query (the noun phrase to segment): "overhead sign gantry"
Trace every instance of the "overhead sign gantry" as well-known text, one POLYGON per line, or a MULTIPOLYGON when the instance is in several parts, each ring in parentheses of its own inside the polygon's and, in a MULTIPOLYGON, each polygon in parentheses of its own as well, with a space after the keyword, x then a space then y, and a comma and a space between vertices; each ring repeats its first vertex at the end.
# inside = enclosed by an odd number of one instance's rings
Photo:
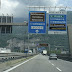
MULTIPOLYGON (((34 10, 35 10, 36 8, 39 8, 39 11, 40 11, 40 8, 43 8, 44 9, 44 11, 47 11, 45 9, 48 8, 48 11, 49 11, 49 25, 48 25, 49 27, 48 27, 49 29, 48 29, 48 34, 67 34, 66 9, 71 9, 71 7, 67 7, 67 6, 66 7, 60 6, 60 7, 55 6, 55 7, 52 7, 52 6, 27 6, 29 9, 30 10, 30 8, 34 8, 34 10), (65 11, 62 12, 62 11, 60 11, 61 9, 65 10, 65 11), (56 9, 59 9, 58 13, 57 11, 55 11, 56 9), (54 10, 53 12, 51 12, 52 10, 51 10, 53 8, 54 10)), ((29 33, 38 33, 42 31, 39 31, 39 28, 43 28, 43 27, 38 27, 38 26, 35 26, 35 27, 30 25, 34 25, 32 24, 33 22, 32 22, 29 20, 29 29, 28 29, 29 33), (37 28, 38 28, 38 29, 37 28), (35 30, 36 29, 36 30, 35 30)), ((29 13, 29 19, 30 19, 30 13, 29 13)), ((38 21, 36 22, 36 24, 38 24, 38 21)), ((35 11, 34 11, 35 12, 35 11)), ((34 22, 35 23, 35 22, 34 22)))

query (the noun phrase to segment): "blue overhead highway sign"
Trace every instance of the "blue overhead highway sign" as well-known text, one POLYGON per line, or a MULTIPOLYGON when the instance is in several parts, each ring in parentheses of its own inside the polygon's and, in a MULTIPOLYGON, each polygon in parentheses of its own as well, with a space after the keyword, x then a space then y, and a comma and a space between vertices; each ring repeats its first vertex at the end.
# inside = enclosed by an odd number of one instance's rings
POLYGON ((56 14, 58 13, 52 14, 50 12, 49 17, 49 29, 48 30, 50 34, 51 32, 54 33, 52 32, 57 33, 60 32, 58 33, 63 33, 67 31, 67 25, 66 18, 66 14, 56 14))
POLYGON ((29 14, 29 18, 28 31, 30 33, 38 33, 36 34, 42 33, 46 33, 46 11, 30 11, 29 14))

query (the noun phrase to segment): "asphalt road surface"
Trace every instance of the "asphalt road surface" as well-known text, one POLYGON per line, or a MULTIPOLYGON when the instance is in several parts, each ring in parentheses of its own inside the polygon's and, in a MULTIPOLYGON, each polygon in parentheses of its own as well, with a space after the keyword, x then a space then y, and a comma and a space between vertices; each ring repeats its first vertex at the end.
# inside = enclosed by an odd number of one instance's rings
POLYGON ((20 64, 9 69, 3 72, 72 72, 72 62, 70 62, 58 59, 59 60, 49 60, 48 56, 44 56, 40 54, 41 55, 38 55, 34 57, 33 58, 26 61, 20 64))

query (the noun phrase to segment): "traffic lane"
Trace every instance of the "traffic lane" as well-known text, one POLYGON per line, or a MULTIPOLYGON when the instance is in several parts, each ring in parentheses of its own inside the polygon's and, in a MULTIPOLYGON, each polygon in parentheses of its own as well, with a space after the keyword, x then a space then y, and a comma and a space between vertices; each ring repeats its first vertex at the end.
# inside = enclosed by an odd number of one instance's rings
MULTIPOLYGON (((63 72, 72 72, 72 62, 67 61, 59 59, 57 60, 49 60, 51 64, 52 64, 56 67, 60 68, 63 72)), ((48 58, 49 58, 49 57, 48 56, 48 58)))
POLYGON ((48 56, 38 55, 37 57, 33 59, 22 65, 16 68, 11 71, 8 72, 59 72, 59 70, 55 69, 57 68, 53 66, 53 65, 49 63, 48 56))

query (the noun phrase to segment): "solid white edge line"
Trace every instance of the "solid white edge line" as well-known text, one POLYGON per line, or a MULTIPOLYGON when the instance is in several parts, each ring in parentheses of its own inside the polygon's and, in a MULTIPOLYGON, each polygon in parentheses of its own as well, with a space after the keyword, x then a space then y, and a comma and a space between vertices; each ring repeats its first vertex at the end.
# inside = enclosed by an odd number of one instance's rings
POLYGON ((23 64, 24 64, 29 61, 33 59, 39 55, 36 55, 36 56, 23 62, 24 63, 21 63, 5 71, 2 72, 8 72, 22 65, 23 64))
POLYGON ((56 67, 59 71, 63 71, 57 67, 56 67))

